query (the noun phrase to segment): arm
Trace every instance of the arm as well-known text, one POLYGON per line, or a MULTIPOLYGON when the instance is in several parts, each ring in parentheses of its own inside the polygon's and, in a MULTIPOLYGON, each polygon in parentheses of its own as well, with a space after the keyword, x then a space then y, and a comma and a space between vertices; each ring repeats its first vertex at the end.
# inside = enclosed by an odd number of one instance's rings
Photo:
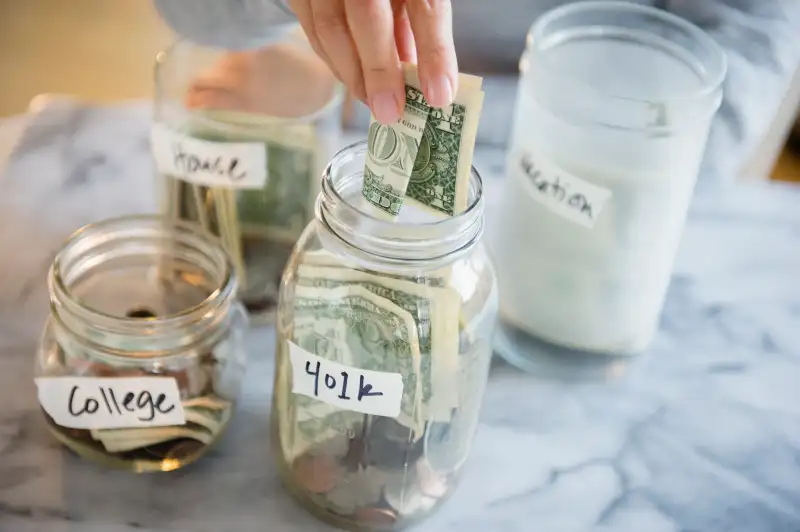
MULTIPOLYGON (((712 127, 702 171, 706 178, 733 180, 739 177, 768 134, 800 64, 800 3, 793 0, 663 0, 661 6, 706 30, 725 49, 728 60, 728 74, 725 82, 723 103, 712 127)), ((779 137, 788 133, 788 129, 779 133, 779 137)), ((781 143, 784 139, 779 138, 775 142, 781 143)))
POLYGON ((296 24, 296 19, 284 0, 231 1, 217 0, 154 0, 155 7, 161 17, 179 36, 199 44, 237 50, 258 48, 267 44, 278 31, 290 24, 296 24))

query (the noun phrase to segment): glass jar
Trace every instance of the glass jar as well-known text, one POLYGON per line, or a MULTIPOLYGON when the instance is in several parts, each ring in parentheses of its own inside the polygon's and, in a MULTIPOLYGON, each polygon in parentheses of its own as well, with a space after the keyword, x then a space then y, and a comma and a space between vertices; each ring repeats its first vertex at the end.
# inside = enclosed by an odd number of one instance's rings
POLYGON ((162 208, 166 216, 202 225, 205 230, 216 235, 233 258, 240 282, 239 297, 249 311, 252 323, 266 323, 273 319, 281 274, 297 238, 313 216, 313 205, 319 190, 319 176, 330 157, 340 146, 342 88, 294 24, 291 31, 275 31, 273 42, 256 50, 233 51, 200 46, 188 41, 179 41, 157 57, 154 125, 151 139, 155 163, 163 185, 162 208))
POLYGON ((632 355, 645 350, 655 333, 712 119, 720 104, 726 68, 724 52, 702 30, 667 12, 626 2, 594 1, 573 3, 549 11, 533 24, 520 66, 521 76, 503 194, 490 228, 492 253, 498 268, 501 324, 495 347, 506 360, 532 372, 560 377, 599 378, 619 375, 632 355))
POLYGON ((242 385, 246 355, 247 314, 235 297, 237 280, 231 260, 214 239, 197 231, 196 226, 149 216, 133 216, 109 220, 86 226, 73 234, 56 256, 48 276, 51 310, 37 353, 35 372, 38 395, 49 429, 60 442, 79 455, 106 466, 140 472, 176 470, 198 459, 220 438, 228 424, 242 385))
POLYGON ((311 513, 338 527, 362 530, 399 530, 414 524, 432 512, 454 489, 475 433, 491 356, 490 338, 496 316, 496 287, 493 268, 481 242, 484 222, 481 177, 472 169, 469 206, 465 212, 435 223, 420 221, 408 199, 395 222, 379 220, 359 211, 367 143, 359 142, 335 155, 325 172, 314 221, 304 230, 283 277, 277 323, 276 367, 272 419, 272 443, 281 476, 289 492, 311 513))

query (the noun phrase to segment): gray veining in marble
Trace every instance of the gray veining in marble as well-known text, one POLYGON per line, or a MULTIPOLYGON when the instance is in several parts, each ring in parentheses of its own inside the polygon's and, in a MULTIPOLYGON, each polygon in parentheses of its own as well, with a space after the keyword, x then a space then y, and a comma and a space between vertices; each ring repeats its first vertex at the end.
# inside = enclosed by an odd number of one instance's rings
MULTIPOLYGON (((463 483, 447 506, 419 530, 449 532, 800 532, 800 208, 800 190, 782 185, 752 185, 703 188, 694 202, 658 338, 627 379, 611 384, 571 385, 539 381, 497 361, 493 369, 479 429, 463 483)), ((275 476, 267 438, 274 336, 268 329, 254 332, 244 396, 230 433, 213 455, 183 472, 141 476, 103 470, 67 454, 48 436, 37 408, 32 379, 33 353, 47 308, 45 274, 50 258, 62 239, 81 224, 113 215, 154 209, 154 180, 147 146, 148 108, 138 104, 105 109, 68 106, 44 111, 33 119, 0 181, 0 532, 261 531, 288 532, 327 530, 292 504, 275 476)), ((503 155, 495 149, 481 149, 476 158, 492 199, 502 176, 503 155)))

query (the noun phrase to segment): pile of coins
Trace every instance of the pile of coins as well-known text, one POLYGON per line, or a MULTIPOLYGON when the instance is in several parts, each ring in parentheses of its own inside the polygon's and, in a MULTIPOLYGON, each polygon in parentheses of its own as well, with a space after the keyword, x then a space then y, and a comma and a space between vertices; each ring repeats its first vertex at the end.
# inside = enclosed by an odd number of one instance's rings
POLYGON ((50 430, 61 443, 78 454, 91 459, 108 467, 138 471, 166 471, 180 468, 199 459, 221 436, 230 420, 233 408, 232 400, 219 396, 217 388, 225 378, 221 373, 226 372, 212 352, 198 358, 196 362, 180 370, 150 372, 140 368, 125 369, 101 362, 82 359, 71 356, 60 347, 54 346, 53 360, 60 367, 85 377, 171 377, 176 380, 182 397, 181 401, 186 418, 186 425, 103 429, 77 429, 60 426, 42 409, 43 414, 50 430))
POLYGON ((403 528, 429 514, 450 491, 453 483, 449 475, 437 472, 425 456, 424 448, 427 435, 414 441, 411 431, 391 418, 366 416, 359 432, 354 438, 344 434, 332 438, 297 457, 292 463, 290 473, 294 484, 304 490, 309 498, 320 508, 325 508, 332 518, 378 529, 403 528))

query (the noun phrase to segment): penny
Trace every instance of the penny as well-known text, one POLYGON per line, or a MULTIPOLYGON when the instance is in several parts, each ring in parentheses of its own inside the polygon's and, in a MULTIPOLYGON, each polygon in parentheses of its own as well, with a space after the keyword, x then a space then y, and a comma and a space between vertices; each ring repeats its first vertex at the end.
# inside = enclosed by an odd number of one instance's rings
POLYGON ((354 515, 354 520, 359 524, 370 526, 392 525, 397 519, 397 514, 391 509, 373 506, 359 508, 354 515))
POLYGON ((298 484, 310 492, 318 494, 326 492, 332 489, 337 483, 343 474, 342 470, 330 457, 324 456, 315 456, 307 453, 300 456, 293 463, 293 472, 298 484))
POLYGON ((185 440, 171 447, 171 448, 164 456, 165 459, 171 459, 183 461, 202 452, 207 446, 207 445, 195 440, 185 440))
POLYGON ((126 317, 136 319, 143 319, 152 318, 156 317, 156 313, 150 309, 145 307, 137 307, 128 310, 125 315, 126 317))

